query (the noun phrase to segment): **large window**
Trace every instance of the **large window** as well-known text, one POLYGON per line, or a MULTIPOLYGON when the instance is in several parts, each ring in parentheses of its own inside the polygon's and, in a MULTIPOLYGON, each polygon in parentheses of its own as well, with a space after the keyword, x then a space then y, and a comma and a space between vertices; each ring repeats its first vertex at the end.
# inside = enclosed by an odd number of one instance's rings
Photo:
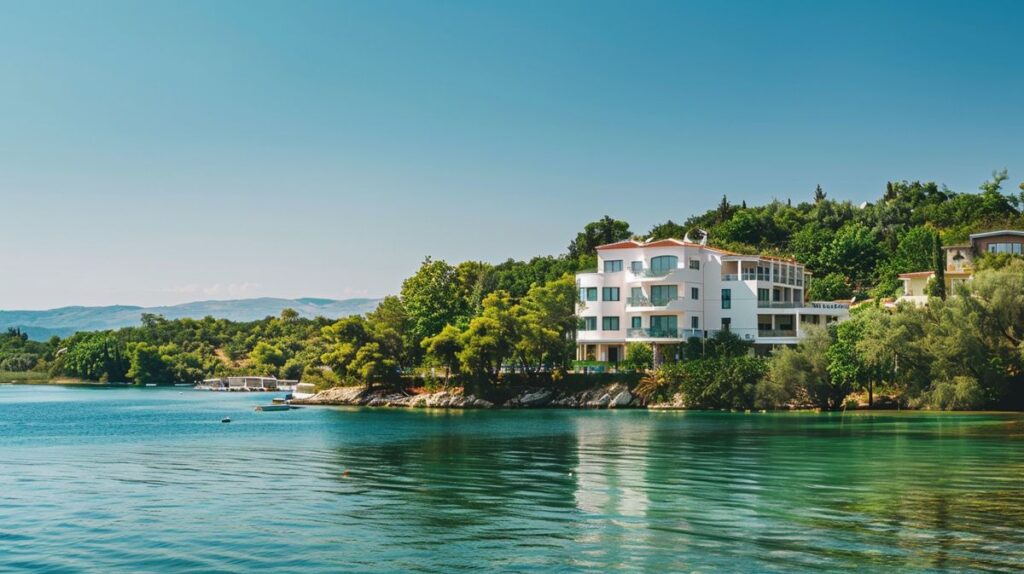
POLYGON ((678 285, 655 285, 651 287, 651 303, 655 306, 662 306, 666 305, 670 302, 678 299, 678 285))
POLYGON ((596 331, 597 327, 596 317, 589 316, 587 317, 583 317, 579 327, 579 331, 596 331))
POLYGON ((619 317, 615 316, 616 317, 602 317, 602 330, 607 331, 618 331, 620 328, 619 317))
POLYGON ((691 287, 691 299, 696 300, 700 299, 699 298, 699 288, 695 287, 691 287))
POLYGON ((989 253, 1003 253, 1020 254, 1024 253, 1024 244, 1018 243, 990 243, 987 248, 989 253))
POLYGON ((635 329, 639 329, 642 328, 642 318, 638 316, 635 316, 631 318, 631 328, 635 329))
POLYGON ((583 301, 597 301, 597 287, 586 287, 584 288, 580 288, 580 299, 583 301))
POLYGON ((731 289, 722 289, 721 297, 721 309, 731 309, 731 289))
POLYGON ((675 256, 665 255, 667 256, 659 256, 651 259, 651 272, 655 274, 666 274, 674 270, 678 267, 678 258, 675 256))
POLYGON ((617 272, 621 272, 623 268, 623 260, 609 260, 604 262, 604 272, 607 273, 617 272))
POLYGON ((672 314, 668 316, 650 316, 650 326, 651 336, 656 337, 678 337, 678 318, 672 314))
POLYGON ((620 301, 620 288, 616 287, 602 287, 602 301, 620 301))

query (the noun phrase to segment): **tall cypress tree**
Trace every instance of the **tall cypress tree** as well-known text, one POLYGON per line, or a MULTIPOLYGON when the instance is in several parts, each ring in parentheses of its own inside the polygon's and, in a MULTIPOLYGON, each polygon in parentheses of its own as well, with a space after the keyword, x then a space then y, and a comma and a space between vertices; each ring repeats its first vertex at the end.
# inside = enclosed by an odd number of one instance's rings
POLYGON ((935 274, 934 275, 935 282, 932 289, 932 295, 943 299, 946 299, 945 280, 944 276, 945 270, 945 259, 940 236, 938 232, 933 232, 933 261, 935 274))

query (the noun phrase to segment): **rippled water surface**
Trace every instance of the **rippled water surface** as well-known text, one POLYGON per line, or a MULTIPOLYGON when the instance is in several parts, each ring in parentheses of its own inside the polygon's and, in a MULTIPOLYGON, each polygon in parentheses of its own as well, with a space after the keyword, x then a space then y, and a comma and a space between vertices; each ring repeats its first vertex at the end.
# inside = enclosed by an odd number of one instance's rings
POLYGON ((310 408, 257 414, 252 406, 269 402, 271 395, 161 389, 4 386, 0 388, 0 571, 78 572, 597 571, 729 572, 860 571, 1013 571, 1024 565, 1024 418, 1021 414, 751 414, 622 411, 426 411, 310 408))

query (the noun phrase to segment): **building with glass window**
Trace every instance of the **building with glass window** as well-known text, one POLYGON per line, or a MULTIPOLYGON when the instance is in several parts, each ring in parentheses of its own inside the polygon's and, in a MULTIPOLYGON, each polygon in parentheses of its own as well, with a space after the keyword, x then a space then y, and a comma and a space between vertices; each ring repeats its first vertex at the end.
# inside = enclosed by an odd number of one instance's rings
POLYGON ((616 363, 624 358, 626 344, 633 342, 651 343, 659 362, 681 342, 694 338, 704 339, 725 328, 752 343, 756 351, 764 352, 777 345, 796 344, 806 325, 822 325, 848 317, 849 302, 810 302, 806 296, 810 277, 801 264, 792 260, 753 255, 742 255, 698 244, 672 239, 649 242, 630 240, 597 247, 598 272, 578 274, 580 327, 577 336, 577 357, 578 361, 616 363))
MULTIPOLYGON (((945 293, 954 294, 958 285, 969 280, 973 275, 974 262, 977 257, 986 254, 1001 254, 1024 255, 1024 231, 1016 230, 1000 230, 969 235, 969 243, 943 247, 945 261, 944 276, 945 293)), ((900 274, 899 278, 903 281, 903 292, 896 302, 906 302, 917 305, 927 304, 929 287, 936 279, 935 269, 900 274)))

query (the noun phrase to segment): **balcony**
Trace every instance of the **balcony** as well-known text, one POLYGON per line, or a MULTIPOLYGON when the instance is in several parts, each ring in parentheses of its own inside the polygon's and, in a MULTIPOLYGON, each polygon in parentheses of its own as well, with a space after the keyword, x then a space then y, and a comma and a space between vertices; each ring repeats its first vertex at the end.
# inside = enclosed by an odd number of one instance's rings
POLYGON ((757 304, 757 308, 774 308, 783 309, 800 308, 804 307, 804 303, 797 301, 790 302, 782 301, 767 301, 759 300, 757 304))
POLYGON ((631 297, 627 298, 627 307, 666 307, 672 302, 679 300, 679 297, 660 297, 650 298, 642 296, 640 297, 631 297))
POLYGON ((766 273, 744 272, 742 274, 742 281, 748 281, 752 280, 757 281, 770 281, 770 274, 766 273))
POLYGON ((758 337, 797 337, 795 329, 758 329, 758 337))
POLYGON ((703 330, 693 329, 678 329, 656 328, 631 328, 627 330, 627 338, 659 338, 678 339, 683 340, 695 337, 699 338, 703 338, 704 334, 703 330))
POLYGON ((724 274, 720 277, 723 282, 738 281, 738 275, 734 274, 724 274))
POLYGON ((640 268, 642 269, 630 269, 630 271, 635 277, 644 278, 659 278, 664 277, 676 270, 672 268, 664 269, 640 268))

